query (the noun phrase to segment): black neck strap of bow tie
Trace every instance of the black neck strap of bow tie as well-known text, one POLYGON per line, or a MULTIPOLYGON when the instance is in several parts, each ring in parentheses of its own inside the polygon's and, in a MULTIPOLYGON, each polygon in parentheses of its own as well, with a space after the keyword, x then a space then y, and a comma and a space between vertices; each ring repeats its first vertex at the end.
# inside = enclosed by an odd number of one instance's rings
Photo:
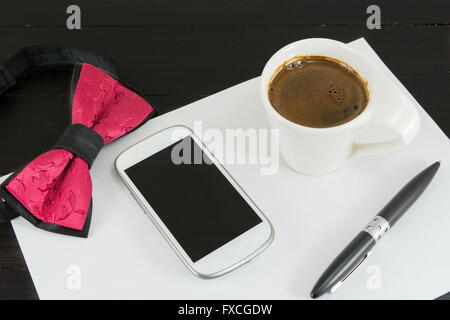
POLYGON ((0 198, 0 223, 7 222, 15 218, 19 215, 16 211, 11 208, 5 203, 4 199, 0 198))
POLYGON ((27 70, 38 66, 52 64, 69 64, 86 63, 91 64, 105 71, 114 76, 118 77, 118 69, 116 63, 110 57, 93 52, 75 48, 58 45, 43 45, 27 47, 22 49, 1 64, 0 62, 0 94, 2 94, 11 88, 15 86, 17 78, 27 70))

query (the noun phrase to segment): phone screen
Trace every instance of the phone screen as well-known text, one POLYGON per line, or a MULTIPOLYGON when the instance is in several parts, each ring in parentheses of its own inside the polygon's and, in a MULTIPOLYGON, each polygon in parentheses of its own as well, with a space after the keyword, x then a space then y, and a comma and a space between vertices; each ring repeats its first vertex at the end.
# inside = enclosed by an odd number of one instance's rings
POLYGON ((262 220, 216 166, 212 162, 192 138, 188 136, 125 170, 126 173, 193 262, 197 261, 259 224, 262 220))

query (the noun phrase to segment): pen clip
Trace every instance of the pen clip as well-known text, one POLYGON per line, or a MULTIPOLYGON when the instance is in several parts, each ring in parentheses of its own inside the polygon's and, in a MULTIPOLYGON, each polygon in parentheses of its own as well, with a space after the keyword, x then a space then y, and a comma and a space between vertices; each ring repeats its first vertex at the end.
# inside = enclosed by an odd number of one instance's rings
POLYGON ((336 283, 329 291, 329 293, 334 293, 344 282, 364 261, 371 255, 372 251, 371 249, 355 266, 344 278, 336 283))

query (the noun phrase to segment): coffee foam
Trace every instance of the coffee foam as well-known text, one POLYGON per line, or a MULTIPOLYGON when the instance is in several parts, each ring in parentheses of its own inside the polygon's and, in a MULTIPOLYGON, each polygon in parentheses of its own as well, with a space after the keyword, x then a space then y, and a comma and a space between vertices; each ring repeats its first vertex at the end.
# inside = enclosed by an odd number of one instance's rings
POLYGON ((304 56, 294 58, 286 62, 278 68, 271 79, 268 93, 270 102, 276 111, 285 118, 301 125, 320 128, 335 126, 350 121, 361 113, 365 108, 368 102, 368 95, 367 84, 354 69, 342 62, 329 57, 315 56, 304 56))

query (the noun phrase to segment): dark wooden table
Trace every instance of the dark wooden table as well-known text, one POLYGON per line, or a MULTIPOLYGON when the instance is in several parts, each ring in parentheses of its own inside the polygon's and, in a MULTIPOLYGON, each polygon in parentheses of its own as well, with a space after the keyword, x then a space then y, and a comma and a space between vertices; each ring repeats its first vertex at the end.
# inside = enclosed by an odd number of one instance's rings
MULTIPOLYGON (((29 1, 15 0, 2 3, 0 10, 0 60, 24 46, 48 43, 59 43, 98 51, 113 56, 120 65, 122 78, 139 88, 160 113, 167 112, 258 75, 270 55, 287 43, 308 37, 325 37, 347 42, 363 36, 448 136, 450 132, 450 4, 449 0, 405 1, 375 1, 381 7, 381 30, 369 30, 366 26, 366 9, 373 1, 323 1, 247 0, 145 1, 129 0, 29 1), (73 2, 81 7, 81 30, 67 30, 66 25, 66 8, 73 2)), ((9 173, 17 166, 51 147, 69 122, 68 93, 70 73, 66 70, 50 71, 44 69, 30 74, 13 89, 0 97, 0 175, 9 173)), ((0 226, 0 299, 34 299, 38 298, 10 223, 0 226)))

